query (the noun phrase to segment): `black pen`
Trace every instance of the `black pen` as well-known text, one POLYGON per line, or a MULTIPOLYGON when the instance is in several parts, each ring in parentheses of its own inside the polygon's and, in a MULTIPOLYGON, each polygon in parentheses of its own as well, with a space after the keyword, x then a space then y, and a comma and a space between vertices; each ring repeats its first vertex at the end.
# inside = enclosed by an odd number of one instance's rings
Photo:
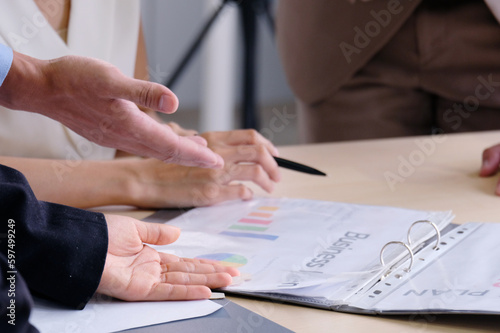
POLYGON ((277 162, 278 166, 289 169, 314 175, 317 175, 326 176, 326 174, 318 170, 308 166, 301 164, 288 160, 278 157, 274 157, 275 161, 277 162))

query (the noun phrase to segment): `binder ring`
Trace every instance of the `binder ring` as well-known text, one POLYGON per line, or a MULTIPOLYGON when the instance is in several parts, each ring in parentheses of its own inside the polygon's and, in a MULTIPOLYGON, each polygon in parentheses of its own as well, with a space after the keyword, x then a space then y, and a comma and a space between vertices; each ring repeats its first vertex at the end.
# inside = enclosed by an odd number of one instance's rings
POLYGON ((415 224, 422 223, 427 223, 429 224, 435 229, 437 237, 435 245, 433 248, 435 250, 437 249, 440 242, 440 232, 437 226, 432 222, 428 220, 420 220, 413 223, 408 230, 407 236, 408 244, 411 245, 411 240, 410 238, 411 230, 415 224))
POLYGON ((381 250, 380 255, 380 262, 382 266, 385 266, 385 263, 383 258, 383 254, 387 246, 392 244, 396 244, 404 246, 406 248, 410 255, 410 263, 408 267, 403 270, 406 272, 410 272, 414 262, 414 257, 413 252, 409 245, 403 242, 399 241, 392 241, 387 243, 386 243, 381 250))

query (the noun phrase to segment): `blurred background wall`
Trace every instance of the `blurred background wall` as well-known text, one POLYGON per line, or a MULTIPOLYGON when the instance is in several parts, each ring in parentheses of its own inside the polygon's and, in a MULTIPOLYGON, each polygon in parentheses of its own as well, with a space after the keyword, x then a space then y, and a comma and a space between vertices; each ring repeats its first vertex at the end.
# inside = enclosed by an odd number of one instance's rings
MULTIPOLYGON (((201 48, 172 89, 180 99, 180 107, 176 114, 163 118, 170 121, 175 121, 188 128, 193 128, 200 131, 213 130, 224 130, 241 127, 240 113, 242 96, 241 77, 242 34, 236 4, 230 3, 222 12, 201 48)), ((205 22, 223 0, 142 0, 142 15, 148 53, 151 81, 164 83, 170 75, 205 22)), ((264 17, 259 17, 258 33, 257 80, 256 92, 261 133, 279 146, 297 143, 295 108, 293 96, 286 82, 279 60, 273 37, 264 17)))

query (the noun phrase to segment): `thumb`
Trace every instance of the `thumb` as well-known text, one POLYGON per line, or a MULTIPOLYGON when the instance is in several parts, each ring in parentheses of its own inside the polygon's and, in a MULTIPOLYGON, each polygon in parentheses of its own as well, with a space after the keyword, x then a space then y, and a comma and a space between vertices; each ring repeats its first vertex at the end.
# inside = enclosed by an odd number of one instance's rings
POLYGON ((179 238, 180 234, 180 229, 176 227, 164 224, 141 222, 143 221, 136 221, 136 227, 140 238, 142 242, 155 245, 163 245, 170 244, 174 242, 179 238))
POLYGON ((129 78, 125 76, 114 82, 120 82, 117 86, 115 97, 125 99, 133 102, 136 104, 161 112, 170 114, 175 112, 177 110, 179 103, 177 96, 169 89, 163 85, 147 81, 129 78))

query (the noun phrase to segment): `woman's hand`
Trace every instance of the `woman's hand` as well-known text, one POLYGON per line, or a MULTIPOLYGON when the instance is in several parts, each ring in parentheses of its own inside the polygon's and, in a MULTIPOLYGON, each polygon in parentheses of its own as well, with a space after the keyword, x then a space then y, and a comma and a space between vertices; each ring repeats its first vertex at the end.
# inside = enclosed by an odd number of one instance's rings
POLYGON ((228 200, 240 199, 247 200, 252 198, 253 192, 246 186, 237 181, 251 181, 270 193, 274 187, 274 183, 280 180, 278 165, 272 157, 278 155, 277 149, 266 139, 254 130, 236 130, 225 132, 209 132, 202 135, 207 141, 210 148, 223 157, 226 166, 221 170, 213 170, 165 164, 153 159, 131 160, 123 161, 128 164, 128 170, 134 175, 130 177, 132 186, 128 186, 131 200, 124 203, 142 207, 149 207, 153 208, 206 206, 228 200))
POLYGON ((263 172, 267 181, 267 186, 262 182, 258 184, 268 192, 272 191, 273 186, 272 182, 278 182, 281 178, 277 163, 273 157, 280 155, 277 149, 271 142, 265 138, 255 130, 250 129, 248 130, 239 130, 203 133, 201 136, 207 139, 208 147, 222 156, 225 162, 231 167, 238 166, 242 172, 249 174, 257 175, 263 172), (250 165, 254 167, 248 168, 244 167, 250 165))

